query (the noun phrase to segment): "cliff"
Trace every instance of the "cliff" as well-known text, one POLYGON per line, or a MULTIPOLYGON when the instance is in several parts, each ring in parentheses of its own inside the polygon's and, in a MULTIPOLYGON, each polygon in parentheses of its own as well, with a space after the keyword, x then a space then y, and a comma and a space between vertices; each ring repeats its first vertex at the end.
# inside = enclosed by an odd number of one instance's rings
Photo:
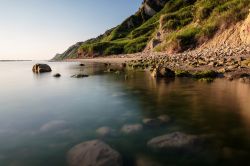
POLYGON ((246 31, 240 30, 241 39, 245 40, 249 40, 249 37, 246 37, 244 33, 247 33, 249 29, 248 27, 247 16, 249 12, 250 4, 250 0, 224 0, 220 1, 210 0, 144 0, 141 6, 136 13, 128 18, 118 26, 107 31, 102 35, 84 42, 80 42, 72 46, 62 54, 57 55, 52 59, 59 60, 70 58, 78 58, 102 56, 116 54, 126 54, 144 51, 155 51, 171 53, 181 52, 190 49, 194 49, 212 41, 226 31, 238 24, 240 24, 239 28, 243 29, 246 31))

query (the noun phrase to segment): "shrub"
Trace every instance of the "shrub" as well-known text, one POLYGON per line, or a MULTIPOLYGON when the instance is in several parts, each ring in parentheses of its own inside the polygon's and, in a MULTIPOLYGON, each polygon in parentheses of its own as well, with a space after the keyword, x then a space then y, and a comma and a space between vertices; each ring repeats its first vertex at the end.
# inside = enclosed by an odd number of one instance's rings
POLYGON ((105 49, 103 54, 106 55, 121 54, 124 52, 123 45, 115 44, 111 46, 106 48, 107 49, 105 49))
POLYGON ((196 36, 200 31, 202 29, 198 28, 197 28, 192 27, 188 28, 182 31, 177 34, 176 39, 178 42, 181 48, 185 49, 186 48, 195 46, 197 41, 196 38, 196 36))

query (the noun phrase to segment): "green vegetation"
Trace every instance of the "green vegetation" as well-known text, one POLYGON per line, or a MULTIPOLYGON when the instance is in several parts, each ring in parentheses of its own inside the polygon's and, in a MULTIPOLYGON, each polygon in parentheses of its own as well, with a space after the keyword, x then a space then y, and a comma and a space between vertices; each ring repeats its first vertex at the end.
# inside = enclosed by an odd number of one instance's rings
POLYGON ((176 70, 175 73, 176 77, 188 77, 192 76, 191 73, 187 72, 189 71, 181 70, 176 70))
POLYGON ((157 12, 154 16, 151 17, 145 14, 142 8, 136 13, 127 19, 120 25, 107 31, 102 35, 98 37, 79 44, 72 47, 64 53, 55 57, 58 58, 76 58, 80 53, 85 56, 95 56, 116 54, 129 53, 134 53, 142 51, 147 45, 151 39, 153 39, 158 31, 164 32, 163 42, 155 47, 155 51, 163 51, 180 52, 197 46, 212 38, 219 29, 224 29, 231 25, 235 24, 237 22, 246 18, 250 5, 250 0, 165 0, 165 6, 158 6, 154 3, 150 4, 157 12))
POLYGON ((197 0, 196 2, 189 6, 179 8, 174 12, 166 14, 167 19, 161 19, 169 21, 162 21, 162 27, 170 32, 166 34, 166 42, 162 45, 155 49, 161 51, 166 50, 170 48, 176 51, 181 51, 195 47, 200 44, 212 38, 218 29, 224 29, 233 24, 239 21, 245 19, 248 12, 250 5, 250 0, 222 0, 218 1, 212 0, 197 0))
POLYGON ((212 70, 208 70, 204 71, 196 72, 192 74, 194 78, 199 78, 197 79, 202 78, 216 78, 218 75, 218 73, 212 70))

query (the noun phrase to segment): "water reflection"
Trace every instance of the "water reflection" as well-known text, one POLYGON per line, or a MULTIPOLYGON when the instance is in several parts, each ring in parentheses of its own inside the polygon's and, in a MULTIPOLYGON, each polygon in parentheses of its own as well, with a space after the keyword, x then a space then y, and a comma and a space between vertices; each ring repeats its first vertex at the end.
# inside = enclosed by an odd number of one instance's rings
MULTIPOLYGON (((157 165, 236 165, 246 165, 250 156, 250 112, 250 85, 241 83, 237 81, 230 82, 221 78, 209 84, 186 78, 176 79, 153 79, 148 72, 137 72, 129 71, 118 74, 103 72, 108 69, 104 64, 96 63, 87 63, 83 67, 76 63, 49 63, 53 69, 52 73, 34 75, 31 71, 32 62, 24 63, 5 63, 0 65, 0 106, 0 165, 34 166, 51 165, 66 165, 65 154, 72 146, 80 142, 98 138, 96 129, 104 126, 108 126, 116 131, 115 137, 106 137, 102 139, 120 152, 124 159, 125 165, 144 165, 150 163, 157 165), (146 147, 146 142, 154 137, 176 131, 180 131, 193 134, 209 136, 205 145, 201 145, 198 150, 187 153, 172 151, 156 152, 146 147), (168 115, 171 119, 169 124, 158 127, 145 127, 138 134, 126 135, 120 132, 123 125, 130 124, 142 124, 143 118, 155 118, 161 115, 168 115), (80 79, 71 78, 72 74, 89 74, 91 77, 80 79), (62 77, 58 79, 53 77, 53 73, 61 73, 62 77)), ((110 66, 114 69, 119 66, 110 66)))

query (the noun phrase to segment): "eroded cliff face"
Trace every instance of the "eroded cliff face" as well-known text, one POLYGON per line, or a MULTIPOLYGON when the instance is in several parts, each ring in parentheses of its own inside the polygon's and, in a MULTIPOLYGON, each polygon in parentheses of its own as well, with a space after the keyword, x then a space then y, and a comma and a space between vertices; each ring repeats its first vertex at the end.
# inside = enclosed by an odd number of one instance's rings
POLYGON ((90 57, 103 55, 104 52, 101 50, 85 51, 81 46, 85 44, 112 41, 121 38, 126 38, 128 34, 124 33, 126 31, 133 31, 144 23, 149 19, 159 12, 169 0, 144 0, 141 5, 137 12, 133 15, 127 18, 126 20, 116 27, 109 30, 104 33, 104 34, 97 37, 84 42, 79 42, 72 46, 68 48, 65 52, 61 54, 57 54, 53 59, 54 60, 60 60, 64 59, 77 58, 90 57))
POLYGON ((164 6, 168 0, 144 0, 138 11, 133 15, 126 19, 122 24, 117 27, 118 30, 120 26, 123 29, 131 29, 139 27, 141 25, 149 19, 160 11, 164 6))
POLYGON ((155 15, 158 11, 162 9, 167 1, 168 0, 144 0, 144 1, 141 8, 143 8, 144 12, 146 15, 151 16, 155 15))
POLYGON ((197 49, 212 48, 217 48, 222 46, 223 45, 234 48, 239 47, 243 45, 249 45, 250 47, 250 13, 249 13, 246 19, 228 27, 229 28, 219 30, 215 36, 210 40, 201 45, 202 46, 197 49))
POLYGON ((149 52, 154 51, 161 52, 165 52, 169 54, 180 53, 187 50, 219 47, 223 45, 235 47, 234 46, 246 44, 250 45, 250 16, 249 12, 250 4, 249 0, 229 0, 225 1, 203 0, 142 0, 142 4, 136 13, 126 19, 119 25, 107 31, 103 34, 97 37, 84 42, 80 42, 72 46, 62 54, 57 54, 53 60, 58 60, 76 58, 93 57, 110 55, 127 54, 135 53, 144 51, 149 52))
POLYGON ((250 45, 250 14, 249 14, 245 21, 244 21, 240 31, 240 37, 243 43, 249 45, 250 45))

